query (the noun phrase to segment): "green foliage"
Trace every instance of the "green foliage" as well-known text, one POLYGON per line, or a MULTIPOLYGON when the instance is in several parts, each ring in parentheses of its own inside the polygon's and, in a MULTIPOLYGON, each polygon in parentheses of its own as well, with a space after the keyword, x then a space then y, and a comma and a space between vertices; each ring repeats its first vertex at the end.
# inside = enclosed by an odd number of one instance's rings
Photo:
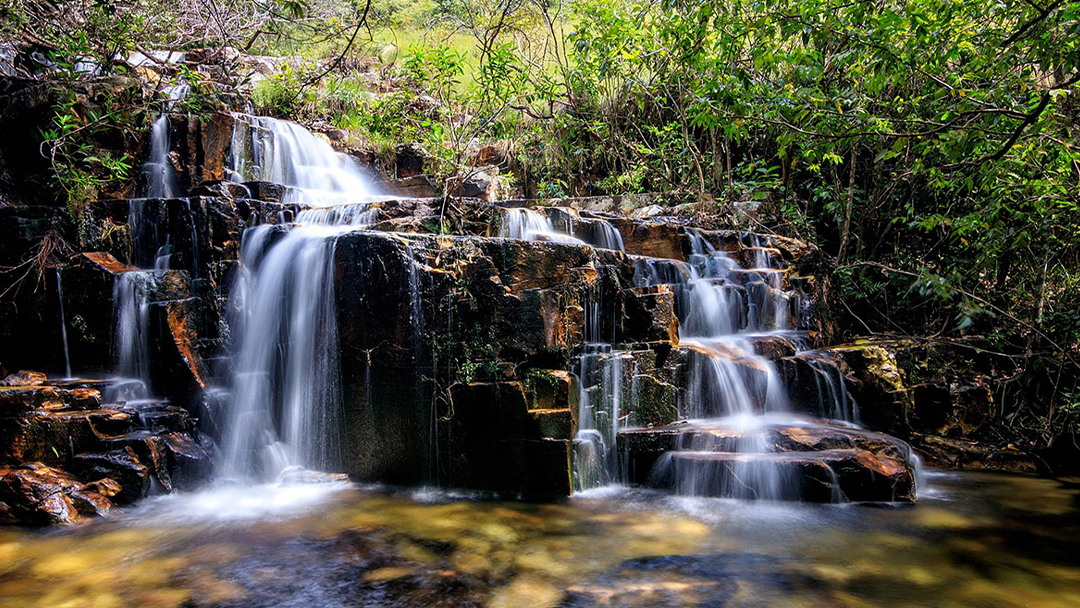
POLYGON ((106 149, 95 142, 100 139, 114 137, 118 130, 122 141, 134 132, 123 106, 116 103, 117 99, 108 98, 98 107, 89 107, 76 97, 61 98, 55 107, 51 125, 40 132, 49 154, 57 184, 66 195, 67 207, 74 223, 80 225, 82 206, 95 199, 103 188, 123 182, 131 176, 132 161, 126 152, 106 149))

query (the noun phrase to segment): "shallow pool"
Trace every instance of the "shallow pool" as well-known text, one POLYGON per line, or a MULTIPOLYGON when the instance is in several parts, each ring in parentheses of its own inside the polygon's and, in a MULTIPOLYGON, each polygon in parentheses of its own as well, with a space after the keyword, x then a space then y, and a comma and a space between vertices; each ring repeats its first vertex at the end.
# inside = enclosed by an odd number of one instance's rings
POLYGON ((434 491, 397 492, 379 488, 308 486, 215 489, 201 494, 155 498, 106 520, 71 528, 36 531, 0 528, 0 607, 160 607, 487 606, 496 607, 677 606, 740 607, 758 606, 1019 607, 1080 606, 1080 487, 1067 481, 988 473, 930 473, 916 506, 766 504, 706 498, 677 498, 625 488, 604 488, 559 504, 501 503, 434 491))

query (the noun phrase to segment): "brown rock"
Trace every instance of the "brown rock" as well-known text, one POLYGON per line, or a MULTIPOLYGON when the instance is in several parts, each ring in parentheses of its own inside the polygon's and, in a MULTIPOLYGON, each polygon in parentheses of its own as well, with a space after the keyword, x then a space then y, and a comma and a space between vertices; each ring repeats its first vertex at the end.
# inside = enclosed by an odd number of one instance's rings
POLYGON ((111 274, 119 274, 139 270, 135 267, 121 262, 108 252, 84 252, 81 255, 92 263, 111 274))
POLYGON ((150 489, 150 470, 140 462, 131 448, 127 447, 121 450, 98 453, 89 453, 77 454, 74 459, 75 470, 82 479, 98 479, 105 477, 115 480, 120 486, 121 490, 116 495, 116 503, 127 504, 146 496, 150 489))
POLYGON ((190 434, 173 432, 164 436, 165 447, 168 455, 169 468, 173 484, 176 489, 191 489, 205 482, 213 470, 213 462, 209 451, 206 446, 197 442, 190 434))
POLYGON ((222 180, 207 180, 192 188, 189 195, 194 196, 220 197, 232 199, 239 198, 252 198, 252 194, 246 186, 242 184, 234 182, 222 180))
POLYGON ((570 373, 564 370, 531 369, 525 375, 524 386, 530 409, 539 410, 554 410, 569 409, 571 400, 570 394, 573 381, 570 373))
POLYGON ((33 386, 40 385, 47 381, 47 377, 44 373, 27 370, 23 370, 7 376, 0 380, 0 387, 33 386))
POLYGON ((0 478, 0 504, 4 504, 0 518, 26 525, 65 524, 75 523, 87 516, 101 515, 109 511, 112 505, 107 496, 97 490, 110 487, 106 484, 84 485, 63 471, 45 466, 40 463, 30 463, 10 470, 0 478))
POLYGON ((847 501, 869 501, 912 502, 916 501, 914 463, 910 446, 900 440, 876 433, 826 424, 766 424, 756 430, 746 430, 717 423, 675 425, 653 429, 632 429, 619 432, 618 449, 627 459, 631 482, 670 488, 684 494, 824 502, 847 501), (744 451, 748 443, 764 447, 764 451, 744 451), (767 478, 779 480, 778 486, 756 481, 767 478))
POLYGON ((675 312, 675 296, 668 285, 658 285, 650 287, 623 289, 619 293, 621 309, 621 321, 622 341, 636 343, 664 342, 674 346, 678 346, 678 318, 675 312))
POLYGON ((285 188, 283 185, 264 181, 253 181, 242 184, 248 189, 251 198, 262 201, 275 202, 281 202, 285 194, 285 188))
POLYGON ((417 175, 379 182, 376 186, 385 194, 407 197, 422 198, 430 198, 439 196, 440 192, 429 175, 417 175))

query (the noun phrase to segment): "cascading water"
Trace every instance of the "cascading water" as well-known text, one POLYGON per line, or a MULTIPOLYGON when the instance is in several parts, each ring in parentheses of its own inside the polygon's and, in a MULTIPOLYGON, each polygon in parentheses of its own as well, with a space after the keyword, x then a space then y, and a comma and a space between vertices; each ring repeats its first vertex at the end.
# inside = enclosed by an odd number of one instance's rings
POLYGON ((260 180, 286 185, 285 203, 294 203, 314 207, 327 207, 371 201, 380 195, 355 159, 349 155, 336 152, 332 147, 298 124, 271 118, 236 114, 231 144, 231 155, 228 175, 233 182, 260 180))
POLYGON ((223 475, 268 480, 291 465, 327 469, 340 466, 340 401, 338 395, 334 288, 332 273, 335 228, 315 225, 294 227, 274 243, 272 238, 280 235, 280 229, 268 226, 253 227, 244 236, 241 255, 241 276, 232 295, 237 311, 232 320, 235 374, 223 448, 223 475))
POLYGON ((115 322, 116 374, 105 396, 109 402, 124 403, 137 407, 151 399, 150 316, 150 284, 153 280, 153 273, 146 271, 130 271, 117 275, 114 281, 113 295, 115 322))
POLYGON ((67 330, 66 317, 64 311, 64 301, 62 275, 60 268, 56 268, 56 273, 61 329, 61 335, 63 346, 66 379, 71 379, 72 377, 67 330))
POLYGON ((149 198, 172 198, 178 195, 175 172, 170 161, 170 126, 168 114, 163 114, 154 121, 151 131, 151 147, 148 160, 143 164, 143 172, 146 185, 145 196, 149 198))
POLYGON ((560 218, 558 227, 549 215, 531 208, 505 208, 503 212, 499 237, 527 240, 539 240, 573 244, 587 244, 597 248, 624 251, 624 244, 620 233, 611 223, 602 218, 582 219, 575 210, 568 208, 556 208, 555 211, 560 218), (587 226, 589 230, 582 230, 585 234, 578 236, 578 226, 587 226))
POLYGON ((587 304, 584 322, 584 349, 579 358, 577 373, 578 387, 578 429, 574 439, 574 487, 578 491, 605 486, 620 481, 619 467, 615 452, 617 436, 622 424, 624 372, 629 353, 615 348, 602 334, 601 315, 605 304, 594 299, 587 304))
MULTIPOLYGON (((794 346, 815 377, 820 416, 847 422, 857 422, 857 407, 846 391, 842 374, 827 356, 804 350, 804 341, 794 330, 797 295, 784 291, 784 270, 778 267, 779 252, 756 239, 742 251, 747 255, 750 268, 744 268, 728 255, 713 248, 700 233, 690 231, 691 254, 687 263, 642 258, 637 260, 636 283, 642 286, 666 284, 675 292, 680 323, 679 330, 680 344, 691 349, 688 379, 678 413, 692 422, 673 449, 659 458, 649 482, 691 495, 716 495, 734 498, 784 500, 799 498, 803 482, 798 468, 806 457, 798 452, 776 451, 783 429, 818 429, 818 424, 791 413, 790 398, 773 362, 759 353, 761 346, 776 340, 794 346)), ((831 477, 829 499, 836 502, 843 500, 834 471, 823 465, 831 477)))
POLYGON ((616 438, 621 426, 620 418, 623 410, 623 382, 625 366, 629 353, 614 348, 608 343, 591 342, 586 344, 580 357, 578 370, 579 392, 578 396, 579 404, 578 429, 574 439, 575 453, 575 490, 584 490, 603 486, 620 481, 618 461, 615 456, 616 438))
POLYGON ((296 466, 329 471, 341 468, 343 448, 336 336, 336 307, 333 267, 336 236, 370 222, 373 216, 367 202, 377 196, 357 164, 297 125, 268 118, 237 116, 230 172, 235 180, 262 179, 285 184, 289 201, 313 207, 300 212, 293 227, 258 226, 245 231, 241 247, 241 269, 231 294, 230 330, 235 371, 222 444, 223 455, 219 472, 225 477, 267 481, 296 466))
POLYGON ((499 237, 526 240, 541 240, 573 244, 584 244, 584 242, 564 232, 557 230, 550 219, 545 215, 533 209, 525 208, 512 208, 504 210, 501 228, 499 237))

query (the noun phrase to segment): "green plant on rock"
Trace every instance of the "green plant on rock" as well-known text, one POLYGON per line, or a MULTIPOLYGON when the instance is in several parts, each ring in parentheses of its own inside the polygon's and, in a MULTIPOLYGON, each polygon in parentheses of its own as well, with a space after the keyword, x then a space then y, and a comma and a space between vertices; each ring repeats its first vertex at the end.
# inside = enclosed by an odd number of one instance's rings
POLYGON ((104 188, 117 185, 131 178, 132 160, 126 152, 107 149, 98 144, 98 140, 119 134, 123 142, 135 134, 125 108, 115 105, 115 100, 110 98, 97 108, 87 107, 78 97, 70 95, 56 104, 50 125, 41 130, 43 150, 47 153, 53 168, 55 181, 66 197, 66 204, 72 220, 80 229, 83 225, 82 210, 84 205, 98 196, 104 188))

